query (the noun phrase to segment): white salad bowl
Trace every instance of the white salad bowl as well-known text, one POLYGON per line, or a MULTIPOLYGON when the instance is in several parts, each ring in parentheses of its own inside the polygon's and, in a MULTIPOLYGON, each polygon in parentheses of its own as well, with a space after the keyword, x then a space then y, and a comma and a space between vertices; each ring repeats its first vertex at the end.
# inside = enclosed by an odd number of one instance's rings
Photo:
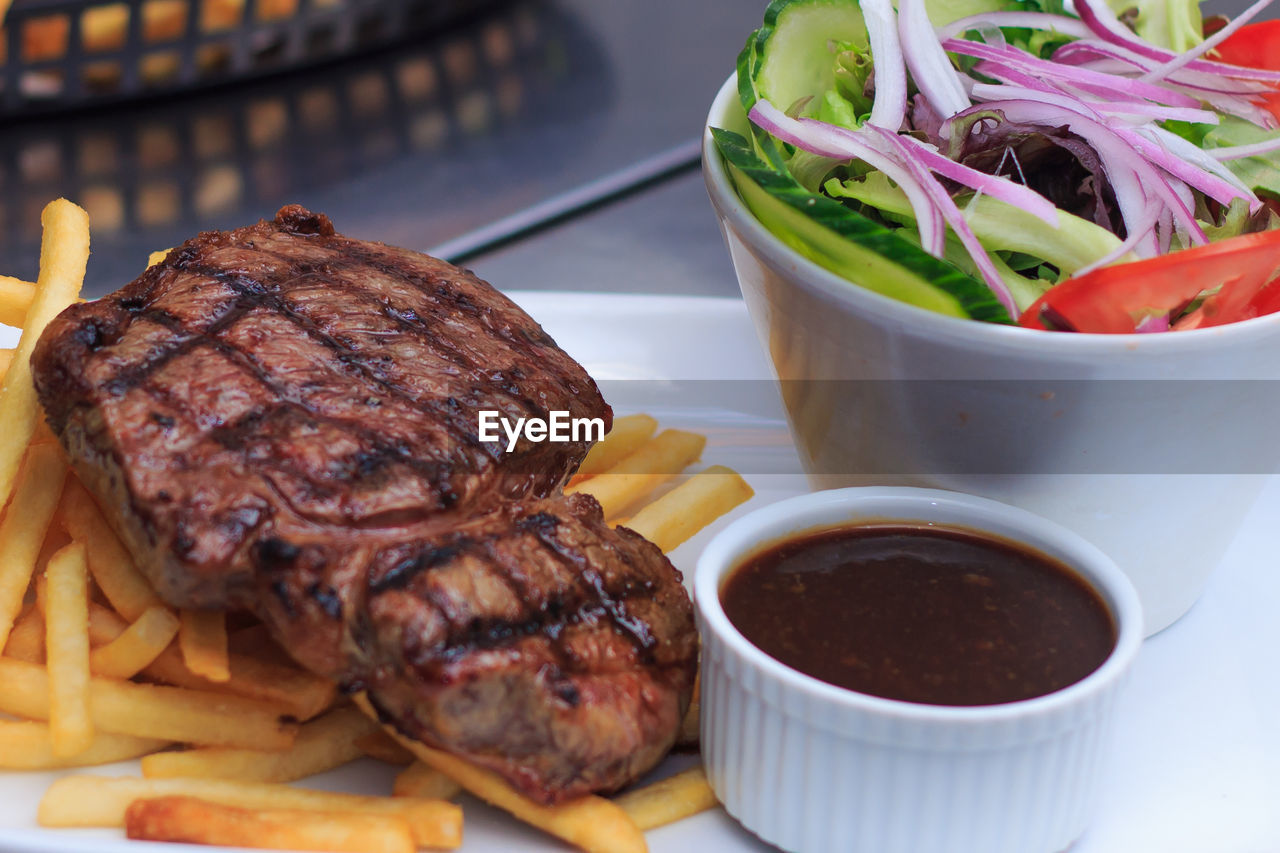
POLYGON ((888 487, 829 490, 778 502, 739 518, 711 540, 698 561, 694 582, 695 607, 702 641, 701 744, 708 780, 730 814, 764 840, 788 850, 857 853, 1057 853, 1083 834, 1096 804, 1099 778, 1112 734, 1113 711, 1142 638, 1141 608, 1131 584, 1104 553, 1069 530, 1025 511, 985 499, 945 491, 888 487), (786 666, 757 649, 732 625, 721 606, 720 591, 728 575, 763 546, 807 531, 863 521, 897 521, 967 528, 1025 544, 1072 567, 1097 590, 1118 627, 1116 647, 1096 671, 1066 688, 1032 699, 997 705, 961 707, 916 704, 857 693, 814 679, 786 666))
MULTIPOLYGON (((864 289, 806 259, 763 226, 741 201, 708 129, 704 136, 703 173, 750 315, 777 374, 797 448, 814 488, 875 484, 937 487, 982 495, 1032 510, 1079 532, 1110 555, 1131 578, 1145 607, 1148 634, 1163 629, 1191 608, 1266 480, 1280 464, 1274 425, 1280 413, 1280 314, 1197 331, 1118 335, 1051 333, 943 316, 864 289)), ((707 126, 747 132, 734 77, 729 78, 712 104, 707 126)))

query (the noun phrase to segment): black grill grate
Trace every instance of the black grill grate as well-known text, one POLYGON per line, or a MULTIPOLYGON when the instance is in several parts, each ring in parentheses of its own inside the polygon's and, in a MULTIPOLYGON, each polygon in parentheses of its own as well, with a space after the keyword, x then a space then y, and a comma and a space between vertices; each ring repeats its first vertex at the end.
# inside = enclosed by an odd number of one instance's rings
POLYGON ((498 0, 15 0, 4 19, 3 75, 0 79, 0 114, 28 114, 189 90, 304 67, 380 47, 406 37, 441 28, 461 17, 498 4, 498 0))

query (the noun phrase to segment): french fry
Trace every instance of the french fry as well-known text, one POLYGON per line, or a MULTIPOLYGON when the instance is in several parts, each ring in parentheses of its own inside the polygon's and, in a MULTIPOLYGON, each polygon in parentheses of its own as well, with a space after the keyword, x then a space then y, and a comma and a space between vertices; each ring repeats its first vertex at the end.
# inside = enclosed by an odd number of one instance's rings
POLYGON ((738 473, 724 466, 711 466, 638 511, 627 521, 626 526, 653 542, 664 552, 670 552, 713 521, 751 498, 755 493, 738 473))
POLYGON ((89 660, 87 570, 84 546, 77 542, 62 549, 50 559, 45 575, 47 580, 45 617, 46 627, 46 650, 49 687, 49 719, 54 755, 61 758, 73 756, 87 748, 93 738, 94 730, 89 711, 89 660))
POLYGON ((431 799, 451 799, 461 792, 461 786, 451 778, 419 761, 415 760, 397 775, 393 784, 393 794, 397 796, 419 797, 431 799))
MULTIPOLYGON (((272 750, 288 750, 296 735, 297 725, 279 720, 279 708, 242 697, 91 677, 89 685, 89 710, 93 725, 101 731, 206 745, 272 750)), ((43 667, 24 662, 0 658, 0 710, 26 719, 47 720, 50 714, 49 677, 43 667)))
POLYGON ((97 733, 86 748, 70 758, 55 755, 49 725, 42 722, 0 720, 0 768, 30 770, 106 764, 136 758, 163 748, 168 744, 162 740, 122 735, 97 733))
POLYGON ((592 447, 578 468, 577 475, 584 478, 602 473, 636 451, 654 435, 658 425, 656 419, 646 414, 634 414, 617 418, 613 422, 610 432, 592 447))
POLYGON ((702 767, 695 767, 641 788, 629 791, 615 798, 613 802, 622 808, 641 830, 646 831, 675 822, 715 807, 718 803, 702 767))
POLYGON ((9 276, 0 275, 0 324, 21 328, 24 324, 27 314, 35 292, 35 284, 9 276))
MULTIPOLYGON (((23 465, 12 504, 0 520, 0 649, 5 645, 15 617, 20 610, 61 491, 66 468, 58 449, 42 445, 31 448, 23 465)), ((0 432, 0 445, 8 438, 0 432)))
POLYGON ((355 744, 365 756, 393 765, 407 767, 415 762, 414 756, 383 731, 380 729, 355 739, 355 744))
POLYGON ((705 436, 669 428, 644 444, 641 448, 606 471, 565 489, 565 493, 588 492, 601 504, 606 519, 611 519, 645 497, 699 458, 706 443, 705 436))
POLYGON ((26 662, 44 664, 46 659, 45 648, 45 627, 44 618, 39 608, 32 606, 16 620, 3 651, 4 656, 26 662))
POLYGON ((95 581, 114 609, 131 622, 136 621, 148 608, 165 606, 146 579, 136 568, 132 559, 99 510, 92 497, 78 480, 72 479, 64 492, 60 513, 64 528, 73 539, 85 543, 89 559, 89 567, 95 581))
POLYGON ((10 498, 24 452, 35 428, 38 408, 29 361, 36 342, 50 321, 77 298, 82 284, 89 251, 88 217, 85 211, 64 199, 58 199, 46 206, 41 217, 44 230, 42 242, 39 275, 34 295, 23 322, 23 331, 11 365, 0 383, 0 507, 10 498))
POLYGON ((91 646, 95 648, 109 643, 120 637, 128 628, 130 624, 112 610, 94 601, 90 601, 88 629, 91 646))
POLYGON ((7 371, 14 357, 14 350, 10 349, 0 349, 0 380, 3 380, 4 375, 7 371))
POLYGON ((227 682, 230 678, 225 613, 221 611, 183 609, 180 613, 179 645, 185 666, 193 673, 212 682, 227 682))
POLYGON ((213 682, 191 673, 182 662, 180 651, 171 646, 142 672, 143 676, 168 684, 188 689, 245 697, 278 707, 281 712, 299 721, 310 720, 331 706, 336 694, 336 686, 333 681, 295 667, 281 665, 247 655, 229 655, 230 679, 224 682, 213 682))
POLYGON ((154 607, 148 609, 133 623, 112 640, 93 649, 89 655, 90 670, 94 675, 106 678, 129 679, 153 662, 169 645, 178 631, 179 625, 177 617, 165 607, 154 607))
POLYGON ((243 808, 300 810, 310 812, 333 812, 399 816, 408 821, 415 842, 420 846, 452 849, 461 844, 462 810, 455 804, 445 801, 395 797, 371 797, 305 789, 282 785, 213 779, 153 779, 75 775, 56 779, 47 790, 39 806, 37 821, 43 827, 122 827, 129 804, 135 800, 171 796, 189 796, 216 803, 243 808))
POLYGON ((128 806, 125 815, 125 829, 128 839, 177 842, 264 849, 288 849, 350 853, 414 853, 416 848, 408 822, 400 816, 335 813, 322 814, 293 810, 253 810, 207 802, 199 799, 179 796, 136 800, 128 806))
POLYGON ((162 262, 171 250, 171 249, 153 251, 149 254, 147 266, 148 269, 153 266, 162 262))
POLYGON ((232 779, 263 782, 289 782, 327 771, 361 757, 362 753, 354 742, 356 738, 377 730, 377 725, 358 710, 350 706, 338 709, 301 726, 293 745, 288 751, 276 752, 221 748, 206 748, 175 752, 163 752, 143 758, 141 767, 143 775, 149 778, 191 777, 232 779))
MULTIPOLYGON (((383 728, 424 763, 450 777, 470 793, 509 813, 524 822, 560 838, 590 853, 645 853, 647 846, 642 832, 619 806, 604 798, 590 795, 556 806, 544 806, 533 801, 518 792, 495 773, 471 764, 462 759, 399 736, 392 728, 383 728)), ((373 710, 364 696, 359 694, 354 701, 367 713, 374 717, 373 710)))

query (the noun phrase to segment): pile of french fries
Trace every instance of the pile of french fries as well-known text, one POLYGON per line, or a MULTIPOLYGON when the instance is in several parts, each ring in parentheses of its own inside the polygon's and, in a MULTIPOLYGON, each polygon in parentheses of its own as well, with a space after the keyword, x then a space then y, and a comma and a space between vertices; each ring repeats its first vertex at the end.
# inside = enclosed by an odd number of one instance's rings
MULTIPOLYGON (((0 277, 0 323, 22 327, 18 348, 0 351, 0 769, 6 771, 84 767, 140 758, 140 776, 63 775, 46 790, 37 817, 44 827, 123 827, 130 838, 255 847, 377 853, 460 846, 463 811, 450 800, 463 789, 588 852, 621 853, 646 850, 643 832, 710 808, 716 803, 700 768, 609 799, 592 795, 554 808, 533 803, 493 773, 379 727, 362 696, 341 700, 332 683, 297 667, 258 624, 223 612, 172 610, 157 596, 74 473, 40 415, 29 368, 30 352, 48 323, 79 296, 89 252, 88 216, 61 198, 46 206, 38 282, 0 277), (341 794, 288 785, 365 756, 398 766, 385 797, 341 794)), ((567 491, 594 494, 612 524, 624 523, 668 551, 752 496, 751 489, 736 472, 716 466, 675 483, 702 454, 705 437, 676 429, 659 432, 653 417, 633 415, 616 419, 613 430, 589 453, 567 491)), ((697 702, 681 734, 681 744, 697 744, 697 702)))

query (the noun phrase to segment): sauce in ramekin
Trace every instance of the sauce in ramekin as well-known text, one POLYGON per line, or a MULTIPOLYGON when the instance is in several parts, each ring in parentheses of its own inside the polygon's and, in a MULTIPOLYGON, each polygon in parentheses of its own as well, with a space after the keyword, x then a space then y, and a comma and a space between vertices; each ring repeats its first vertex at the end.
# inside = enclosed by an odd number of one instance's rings
POLYGON ((721 602, 730 621, 750 642, 785 665, 833 685, 871 695, 926 704, 964 706, 999 704, 1045 695, 1079 681, 1099 667, 1116 646, 1117 628, 1108 608, 1091 585, 1067 565, 1028 547, 966 529, 900 524, 850 525, 789 538, 756 554, 732 572, 721 591, 721 602))

